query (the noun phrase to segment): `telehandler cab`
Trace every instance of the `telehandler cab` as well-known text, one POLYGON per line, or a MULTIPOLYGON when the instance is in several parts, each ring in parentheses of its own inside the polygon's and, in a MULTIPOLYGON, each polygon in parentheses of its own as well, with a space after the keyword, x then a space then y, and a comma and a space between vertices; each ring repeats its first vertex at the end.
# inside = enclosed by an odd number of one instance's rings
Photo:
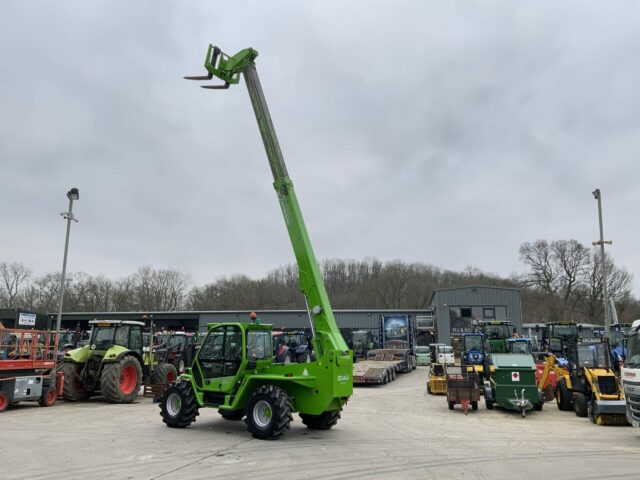
POLYGON ((245 423, 254 437, 261 439, 278 439, 289 428, 293 412, 298 412, 307 428, 326 430, 334 426, 340 417, 340 412, 353 392, 352 355, 337 327, 291 180, 288 174, 254 64, 258 52, 248 47, 230 58, 217 47, 210 45, 205 58, 206 76, 186 77, 195 80, 208 80, 216 77, 224 81, 224 85, 204 85, 208 89, 225 88, 240 81, 240 75, 244 76, 274 179, 274 185, 299 268, 300 287, 310 311, 313 349, 317 360, 306 363, 274 364, 272 360, 271 325, 240 323, 209 324, 207 335, 190 369, 180 376, 177 383, 166 390, 160 404, 162 420, 170 427, 185 427, 195 421, 199 407, 215 407, 226 420, 239 420, 246 416, 245 423))

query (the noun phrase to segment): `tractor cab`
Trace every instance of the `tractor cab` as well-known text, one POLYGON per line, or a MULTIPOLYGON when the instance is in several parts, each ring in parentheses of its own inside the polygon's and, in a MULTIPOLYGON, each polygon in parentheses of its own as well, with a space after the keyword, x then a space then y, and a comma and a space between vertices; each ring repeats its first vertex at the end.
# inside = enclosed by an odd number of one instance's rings
POLYGON ((510 338, 506 340, 506 347, 507 353, 518 354, 533 355, 532 343, 530 338, 510 338))
POLYGON ((184 372, 185 368, 192 364, 198 345, 198 336, 197 332, 176 331, 164 331, 158 337, 158 343, 160 348, 166 348, 167 352, 167 361, 175 366, 178 373, 184 372))
POLYGON ((368 351, 374 348, 373 336, 369 330, 358 330, 351 332, 352 346, 353 354, 355 358, 366 358, 368 351))
POLYGON ((630 329, 630 324, 614 324, 610 326, 609 337, 609 342, 611 350, 611 354, 614 365, 614 368, 617 372, 624 361, 626 357, 626 336, 630 329))
POLYGON ((272 365, 272 344, 271 325, 261 324, 231 323, 229 324, 210 324, 208 333, 196 355, 196 359, 192 366, 191 371, 195 385, 205 390, 204 394, 204 403, 224 404, 224 396, 236 389, 236 382, 240 383, 247 372, 253 373, 261 371, 272 365))
POLYGON ((462 337, 463 349, 461 357, 462 365, 483 365, 485 355, 484 346, 484 335, 481 333, 465 333, 462 337))
POLYGON ((559 356, 562 357, 566 356, 568 345, 570 343, 577 343, 580 337, 580 330, 577 324, 573 322, 553 322, 547 324, 546 338, 544 340, 544 346, 546 350, 559 356))
POLYGON ((512 336, 513 326, 510 321, 486 321, 480 323, 481 331, 485 336, 487 352, 496 353, 506 353, 506 339, 512 336))

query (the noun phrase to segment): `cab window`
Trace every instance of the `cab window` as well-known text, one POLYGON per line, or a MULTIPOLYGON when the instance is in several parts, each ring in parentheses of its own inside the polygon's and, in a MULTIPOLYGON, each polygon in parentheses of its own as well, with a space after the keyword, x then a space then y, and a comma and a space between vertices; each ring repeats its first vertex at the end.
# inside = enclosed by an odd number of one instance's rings
POLYGON ((269 331, 253 330, 247 331, 247 357, 251 360, 263 360, 271 358, 271 334, 269 331))

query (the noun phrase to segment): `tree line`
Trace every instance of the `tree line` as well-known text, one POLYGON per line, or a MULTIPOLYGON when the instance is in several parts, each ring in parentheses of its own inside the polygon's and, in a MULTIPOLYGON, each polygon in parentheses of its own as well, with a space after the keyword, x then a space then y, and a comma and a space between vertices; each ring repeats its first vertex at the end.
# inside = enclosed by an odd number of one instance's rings
MULTIPOLYGON (((376 259, 353 260, 333 259, 323 260, 320 265, 332 306, 338 309, 425 309, 434 290, 475 284, 521 288, 524 322, 535 322, 565 320, 601 324, 604 318, 603 295, 600 255, 596 249, 589 249, 575 240, 538 241, 521 244, 519 254, 527 270, 504 277, 472 267, 457 272, 426 264, 397 261, 382 262, 376 259)), ((210 310, 283 309, 305 309, 305 302, 299 290, 296 265, 283 265, 256 279, 243 275, 224 276, 204 285, 195 285, 185 273, 175 269, 155 269, 149 266, 140 267, 134 274, 115 280, 80 272, 68 274, 65 291, 64 312, 78 312, 210 310)), ((36 277, 24 264, 3 262, 0 266, 0 308, 16 308, 44 313, 57 311, 61 274, 50 273, 36 277)), ((605 256, 607 284, 621 322, 640 318, 640 301, 631 294, 632 275, 614 263, 611 257, 605 256)))

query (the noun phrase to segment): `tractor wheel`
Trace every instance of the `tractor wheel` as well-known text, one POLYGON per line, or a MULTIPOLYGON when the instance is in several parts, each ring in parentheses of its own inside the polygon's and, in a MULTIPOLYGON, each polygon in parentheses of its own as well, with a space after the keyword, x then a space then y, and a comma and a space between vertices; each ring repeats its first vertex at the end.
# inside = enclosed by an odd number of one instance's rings
POLYGON ((454 410, 455 403, 454 401, 450 401, 449 400, 448 405, 449 410, 454 410))
POLYGON ((309 363, 312 361, 310 352, 307 350, 305 354, 303 356, 302 363, 309 363))
POLYGON ((177 373, 180 374, 184 373, 186 367, 184 359, 181 358, 179 361, 177 367, 176 365, 177 373))
POLYGON ((544 405, 545 399, 544 394, 540 389, 539 392, 539 401, 538 403, 534 405, 534 410, 538 411, 542 411, 544 405))
POLYGON ((265 385, 258 387, 249 400, 246 410, 247 415, 245 421, 249 430, 254 437, 260 439, 274 440, 282 436, 289 427, 292 420, 292 404, 287 392, 276 386, 272 385, 265 385))
POLYGON ((11 402, 7 394, 3 392, 0 392, 0 413, 5 411, 9 406, 11 402))
POLYGON ((395 380, 396 378, 396 371, 394 366, 391 371, 392 373, 392 380, 395 380))
POLYGON ((388 382, 388 376, 389 374, 387 369, 383 374, 381 383, 384 385, 386 385, 388 382))
POLYGON ((555 390, 553 386, 554 385, 548 384, 544 387, 544 395, 545 401, 550 401, 555 399, 555 390))
POLYGON ((416 360, 412 357, 411 358, 411 362, 412 368, 410 369, 415 370, 416 370, 417 366, 417 364, 416 360))
POLYGON ((581 417, 587 417, 588 411, 587 400, 584 394, 575 392, 574 395, 574 400, 573 405, 576 416, 581 417))
POLYGON ((290 352, 287 352, 285 355, 283 362, 285 364, 291 364, 292 362, 292 357, 290 352))
POLYGON ((185 428, 194 422, 199 413, 199 407, 189 381, 181 381, 176 384, 169 386, 164 393, 160 403, 161 415, 165 424, 169 427, 174 428, 185 428))
POLYGON ((119 361, 105 364, 102 370, 100 382, 100 389, 102 394, 109 403, 131 403, 137 396, 141 385, 142 377, 142 370, 139 362, 133 355, 126 355, 119 361))
POLYGON ((165 363, 153 371, 151 375, 151 384, 158 385, 169 385, 173 383, 177 378, 178 374, 177 370, 175 366, 171 364, 165 363))
POLYGON ((301 412, 299 415, 302 421, 302 423, 312 430, 328 430, 335 426, 337 422, 341 417, 340 411, 331 411, 325 412, 319 415, 302 414, 301 412))
POLYGON ((485 395, 485 405, 488 410, 493 410, 494 405, 494 401, 487 396, 485 395))
POLYGON ((478 411, 478 401, 473 401, 471 402, 472 408, 472 410, 476 411, 477 409, 478 411))
POLYGON ((64 362, 61 367, 64 376, 63 391, 63 397, 65 401, 71 401, 86 400, 89 396, 89 392, 86 391, 84 387, 84 383, 81 377, 81 372, 83 365, 70 362, 64 362))
POLYGON ((54 387, 45 387, 42 392, 41 396, 39 400, 39 405, 43 407, 47 407, 51 406, 55 404, 58 396, 57 391, 54 387))
POLYGON ((237 410, 225 410, 219 409, 218 412, 225 420, 236 421, 242 420, 242 419, 245 415, 245 411, 241 409, 237 410))
POLYGON ((556 391, 556 401, 559 409, 563 411, 570 411, 572 408, 572 404, 569 391, 564 377, 557 382, 556 391))

